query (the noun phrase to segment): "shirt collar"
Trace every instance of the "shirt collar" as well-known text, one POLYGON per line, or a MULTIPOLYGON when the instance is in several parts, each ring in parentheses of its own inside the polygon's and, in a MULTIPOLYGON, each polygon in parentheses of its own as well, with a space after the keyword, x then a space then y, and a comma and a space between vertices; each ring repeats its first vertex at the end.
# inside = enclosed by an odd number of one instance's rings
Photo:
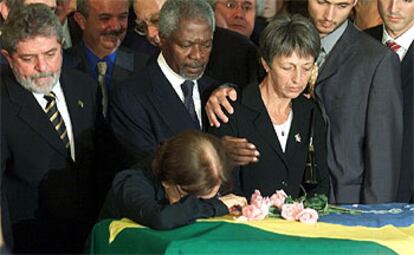
POLYGON ((329 54, 337 42, 339 40, 346 29, 348 25, 349 21, 347 20, 332 32, 323 38, 321 40, 321 44, 327 55, 328 54, 329 54))
MULTIPOLYGON (((63 100, 64 96, 60 81, 58 80, 54 87, 53 86, 52 92, 54 92, 56 99, 56 101, 59 101, 63 100)), ((38 99, 45 100, 44 98, 45 94, 41 93, 32 92, 34 96, 38 99)))
POLYGON ((386 42, 390 40, 393 41, 399 45, 406 50, 408 50, 414 40, 414 26, 413 26, 403 34, 396 38, 392 38, 388 33, 385 28, 385 26, 383 26, 383 32, 382 43, 385 44, 386 42))
POLYGON ((108 69, 114 65, 116 58, 117 54, 117 50, 112 53, 106 56, 102 59, 101 59, 97 56, 87 47, 83 41, 82 40, 81 44, 84 49, 88 61, 90 65, 92 70, 95 70, 98 62, 104 60, 108 65, 108 69))
MULTIPOLYGON (((160 67, 163 73, 166 77, 167 79, 174 88, 178 88, 181 89, 180 87, 181 85, 186 79, 181 76, 171 69, 171 68, 166 61, 161 51, 157 59, 158 64, 160 67)), ((194 84, 197 85, 197 83, 194 79, 194 84)))

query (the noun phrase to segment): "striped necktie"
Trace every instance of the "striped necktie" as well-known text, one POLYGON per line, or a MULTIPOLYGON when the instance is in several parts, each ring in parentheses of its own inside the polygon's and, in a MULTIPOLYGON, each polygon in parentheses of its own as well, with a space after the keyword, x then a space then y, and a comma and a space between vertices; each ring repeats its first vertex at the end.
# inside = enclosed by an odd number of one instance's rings
POLYGON ((195 109, 195 107, 193 97, 193 92, 194 82, 190 80, 185 80, 183 84, 181 84, 181 88, 183 92, 184 96, 184 104, 190 114, 191 117, 195 125, 199 130, 200 128, 200 126, 195 109))
POLYGON ((66 127, 62 117, 59 112, 57 107, 56 100, 56 96, 54 92, 50 92, 46 95, 43 97, 47 100, 47 104, 45 110, 48 117, 55 129, 63 143, 65 147, 65 148, 69 149, 70 145, 66 127))
POLYGON ((108 105, 108 93, 107 88, 105 83, 106 75, 108 67, 106 62, 104 61, 100 61, 97 63, 98 77, 98 82, 101 90, 102 96, 102 101, 103 113, 104 117, 106 117, 108 105))
POLYGON ((390 40, 386 42, 386 46, 392 50, 393 52, 397 53, 398 51, 398 50, 402 47, 395 42, 390 40))

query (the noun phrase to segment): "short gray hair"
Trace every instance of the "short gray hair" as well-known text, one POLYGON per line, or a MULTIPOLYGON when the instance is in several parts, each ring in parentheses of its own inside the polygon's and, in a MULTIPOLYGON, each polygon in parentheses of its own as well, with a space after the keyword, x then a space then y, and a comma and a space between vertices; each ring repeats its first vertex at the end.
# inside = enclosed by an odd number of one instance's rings
POLYGON ((190 20, 203 19, 207 21, 212 31, 216 30, 215 29, 215 23, 214 12, 211 7, 211 6, 207 4, 205 0, 167 0, 161 9, 160 14, 159 25, 159 29, 160 35, 165 38, 169 38, 173 32, 177 30, 180 21, 185 20, 190 20))
POLYGON ((49 7, 43 4, 32 4, 14 11, 8 18, 2 29, 2 33, 1 40, 3 48, 11 54, 15 51, 18 43, 22 41, 40 36, 48 37, 52 36, 56 36, 59 43, 62 43, 63 37, 63 33, 61 23, 49 7))
POLYGON ((217 2, 217 0, 204 0, 209 4, 210 4, 214 11, 215 7, 215 6, 217 2))
POLYGON ((306 18, 298 14, 292 15, 282 14, 284 15, 277 15, 268 25, 263 31, 260 37, 259 44, 259 51, 262 58, 271 66, 274 57, 283 56, 289 56, 295 52, 302 57, 310 55, 316 59, 319 53, 321 44, 318 32, 312 23, 306 18))

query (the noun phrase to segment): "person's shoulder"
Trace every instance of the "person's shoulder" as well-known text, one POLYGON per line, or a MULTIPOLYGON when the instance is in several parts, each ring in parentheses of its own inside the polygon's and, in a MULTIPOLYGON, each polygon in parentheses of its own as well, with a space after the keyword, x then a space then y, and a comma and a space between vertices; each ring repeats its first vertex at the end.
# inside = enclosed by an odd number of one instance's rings
POLYGON ((309 108, 313 108, 317 106, 317 104, 315 100, 307 95, 303 94, 302 94, 297 97, 293 99, 292 98, 292 102, 305 107, 309 108))
POLYGON ((133 57, 134 62, 135 64, 136 67, 137 65, 137 63, 142 66, 145 66, 148 60, 149 60, 149 56, 148 55, 126 47, 124 46, 120 46, 118 49, 118 54, 125 54, 125 55, 133 57))
POLYGON ((149 71, 148 66, 142 68, 133 72, 132 75, 125 80, 117 84, 112 90, 115 97, 120 94, 124 95, 128 97, 133 95, 137 95, 137 96, 146 94, 152 87, 153 79, 152 79, 149 71))
POLYGON ((97 85, 96 81, 88 74, 79 70, 79 69, 63 66, 61 70, 61 78, 65 80, 66 81, 70 81, 73 85, 70 86, 80 86, 85 87, 95 88, 97 85))
POLYGON ((374 57, 376 56, 381 58, 383 56, 392 53, 391 51, 378 40, 367 34, 366 32, 353 28, 354 37, 354 43, 357 45, 356 50, 359 55, 361 52, 361 57, 364 57, 369 56, 374 57))
POLYGON ((381 41, 383 33, 383 26, 382 24, 363 30, 363 31, 377 40, 381 41))
POLYGON ((147 183, 147 182, 152 183, 155 181, 155 177, 152 171, 150 166, 134 166, 129 169, 123 170, 116 174, 114 178, 113 183, 114 185, 118 184, 123 183, 126 181, 134 180, 135 182, 137 181, 141 181, 147 183))

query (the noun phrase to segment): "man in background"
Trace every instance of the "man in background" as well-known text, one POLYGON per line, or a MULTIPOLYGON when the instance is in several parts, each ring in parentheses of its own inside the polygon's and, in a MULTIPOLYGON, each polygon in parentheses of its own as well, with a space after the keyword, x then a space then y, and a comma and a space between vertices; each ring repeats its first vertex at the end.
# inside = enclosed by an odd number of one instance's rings
POLYGON ((414 202, 414 150, 413 146, 414 136, 414 108, 413 104, 414 94, 414 7, 414 1, 392 0, 378 0, 378 8, 382 19, 385 24, 377 26, 365 31, 387 46, 398 55, 401 61, 401 71, 404 110, 404 131, 403 140, 402 159, 400 181, 398 193, 398 202, 414 202))

